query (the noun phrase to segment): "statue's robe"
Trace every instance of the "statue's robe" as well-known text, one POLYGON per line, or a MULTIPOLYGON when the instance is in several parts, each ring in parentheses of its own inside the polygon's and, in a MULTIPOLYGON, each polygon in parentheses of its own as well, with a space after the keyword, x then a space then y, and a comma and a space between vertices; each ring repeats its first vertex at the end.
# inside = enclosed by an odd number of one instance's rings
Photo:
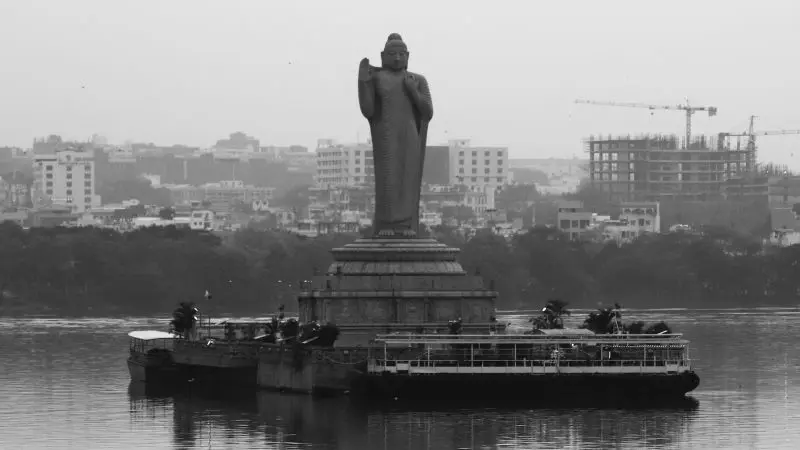
POLYGON ((359 80, 359 97, 362 112, 370 124, 374 158, 375 180, 375 214, 372 227, 376 233, 390 230, 400 234, 408 229, 418 233, 419 219, 419 204, 428 125, 432 117, 432 103, 427 80, 421 75, 403 71, 396 72, 374 68, 371 79, 366 81, 359 80), (405 90, 404 81, 405 75, 413 75, 418 82, 420 94, 416 100, 405 90))

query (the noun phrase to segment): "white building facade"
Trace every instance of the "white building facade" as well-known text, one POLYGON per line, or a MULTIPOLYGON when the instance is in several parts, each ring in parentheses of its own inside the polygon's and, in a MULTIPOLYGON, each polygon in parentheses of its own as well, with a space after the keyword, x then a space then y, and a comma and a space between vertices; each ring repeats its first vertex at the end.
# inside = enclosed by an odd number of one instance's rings
POLYGON ((37 155, 34 160, 34 179, 32 200, 35 206, 58 205, 68 206, 74 213, 81 213, 93 207, 98 207, 101 202, 100 197, 95 194, 96 184, 95 165, 93 153, 79 150, 63 150, 51 155, 37 155))
POLYGON ((374 183, 374 163, 372 147, 370 143, 362 144, 337 144, 331 139, 319 139, 316 154, 317 165, 315 179, 316 186, 323 189, 364 185, 370 185, 374 183))
POLYGON ((449 142, 450 154, 450 184, 455 185, 466 185, 476 190, 485 192, 487 187, 495 190, 499 187, 509 184, 509 176, 508 147, 472 147, 469 140, 454 140, 449 142))

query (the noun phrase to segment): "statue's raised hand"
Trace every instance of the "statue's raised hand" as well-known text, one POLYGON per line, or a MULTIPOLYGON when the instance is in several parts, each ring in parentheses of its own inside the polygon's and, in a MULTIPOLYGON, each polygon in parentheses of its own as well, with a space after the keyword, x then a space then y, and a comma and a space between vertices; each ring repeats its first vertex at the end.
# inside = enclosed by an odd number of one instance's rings
POLYGON ((368 81, 372 79, 372 72, 373 74, 372 68, 369 63, 369 58, 363 58, 360 63, 359 70, 359 81, 368 81))

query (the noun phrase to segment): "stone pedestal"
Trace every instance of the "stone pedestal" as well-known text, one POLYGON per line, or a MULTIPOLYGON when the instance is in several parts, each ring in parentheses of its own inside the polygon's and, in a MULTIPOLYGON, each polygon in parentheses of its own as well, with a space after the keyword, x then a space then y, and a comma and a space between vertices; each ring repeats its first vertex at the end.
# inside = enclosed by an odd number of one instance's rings
POLYGON ((325 276, 317 277, 305 286, 299 297, 299 311, 301 322, 317 320, 323 323, 334 322, 342 331, 336 346, 367 345, 375 334, 396 332, 429 333, 446 333, 448 321, 461 318, 463 334, 484 334, 497 324, 493 322, 497 293, 490 287, 485 287, 481 277, 466 274, 456 259, 459 250, 440 243, 433 239, 386 239, 373 238, 358 240, 341 248, 333 249, 334 261, 325 276))

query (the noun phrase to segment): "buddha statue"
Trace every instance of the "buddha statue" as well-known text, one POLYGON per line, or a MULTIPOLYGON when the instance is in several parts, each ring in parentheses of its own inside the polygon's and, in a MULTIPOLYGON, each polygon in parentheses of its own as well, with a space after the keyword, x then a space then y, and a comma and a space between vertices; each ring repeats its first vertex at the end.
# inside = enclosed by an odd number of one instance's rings
POLYGON ((361 61, 358 76, 358 92, 361 112, 369 122, 373 147, 375 188, 375 211, 373 226, 375 236, 385 238, 392 237, 411 238, 417 235, 419 224, 419 203, 428 125, 433 115, 432 101, 427 81, 424 76, 408 71, 409 52, 406 45, 399 34, 393 33, 388 38, 381 56, 381 67, 372 67, 366 57, 361 61))

